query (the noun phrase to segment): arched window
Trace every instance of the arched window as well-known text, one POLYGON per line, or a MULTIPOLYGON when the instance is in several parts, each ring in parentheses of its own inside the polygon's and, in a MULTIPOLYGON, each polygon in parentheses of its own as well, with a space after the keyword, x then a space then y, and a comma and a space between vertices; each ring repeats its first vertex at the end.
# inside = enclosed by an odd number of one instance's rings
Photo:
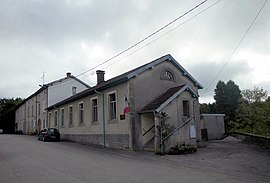
POLYGON ((173 72, 172 71, 168 69, 164 69, 161 73, 160 79, 162 80, 166 80, 175 81, 175 77, 173 72))

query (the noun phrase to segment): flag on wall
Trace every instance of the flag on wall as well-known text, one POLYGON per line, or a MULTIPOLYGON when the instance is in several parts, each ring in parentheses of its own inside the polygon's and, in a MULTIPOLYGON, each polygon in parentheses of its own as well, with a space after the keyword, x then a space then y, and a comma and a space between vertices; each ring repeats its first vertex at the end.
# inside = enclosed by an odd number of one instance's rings
POLYGON ((131 112, 130 111, 130 108, 128 100, 125 94, 125 103, 124 107, 125 105, 124 110, 124 114, 127 113, 131 112))

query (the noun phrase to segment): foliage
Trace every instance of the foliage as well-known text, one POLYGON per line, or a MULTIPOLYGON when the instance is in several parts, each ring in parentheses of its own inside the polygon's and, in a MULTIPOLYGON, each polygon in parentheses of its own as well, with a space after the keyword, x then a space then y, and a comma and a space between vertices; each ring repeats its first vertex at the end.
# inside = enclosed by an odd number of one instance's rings
POLYGON ((165 150, 166 148, 165 146, 169 139, 170 138, 164 139, 166 137, 174 131, 175 127, 171 125, 166 123, 166 120, 169 118, 167 113, 163 112, 159 115, 160 121, 160 125, 157 125, 158 135, 159 133, 160 144, 160 148, 159 152, 156 152, 156 154, 163 155, 165 154, 165 150))
POLYGON ((209 104, 204 103, 202 104, 200 104, 200 113, 203 114, 215 114, 216 112, 215 107, 216 109, 215 103, 212 104, 208 103, 209 104))
POLYGON ((214 99, 216 100, 215 105, 215 113, 222 113, 226 115, 225 120, 225 128, 227 132, 230 128, 228 121, 235 121, 236 117, 236 110, 238 107, 239 103, 241 100, 241 92, 238 85, 235 84, 234 81, 230 80, 226 83, 222 82, 224 81, 219 81, 217 84, 216 89, 213 91, 215 92, 214 99))
POLYGON ((8 99, 4 98, 0 98, 0 129, 3 129, 4 131, 4 133, 14 133, 15 127, 15 109, 18 104, 22 102, 22 99, 20 98, 12 99, 14 98, 8 99))
POLYGON ((260 102, 265 101, 268 97, 268 92, 262 88, 254 87, 253 90, 247 89, 242 91, 241 93, 243 97, 243 99, 244 99, 250 103, 255 102, 260 102))
POLYGON ((230 121, 230 124, 232 127, 231 131, 236 131, 255 134, 267 136, 270 136, 270 101, 268 100, 264 102, 257 102, 249 103, 245 101, 240 104, 238 109, 237 110, 237 117, 235 121, 230 121))
POLYGON ((175 147, 170 148, 169 152, 167 153, 171 155, 187 154, 193 154, 197 152, 197 147, 193 145, 187 144, 181 144, 183 145, 178 145, 175 147))

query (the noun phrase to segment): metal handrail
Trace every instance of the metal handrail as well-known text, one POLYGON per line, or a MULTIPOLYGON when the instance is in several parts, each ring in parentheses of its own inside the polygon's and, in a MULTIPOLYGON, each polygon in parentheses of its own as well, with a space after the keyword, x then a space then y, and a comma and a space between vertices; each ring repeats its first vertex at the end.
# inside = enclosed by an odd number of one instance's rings
POLYGON ((164 141, 168 138, 174 133, 181 128, 186 125, 189 121, 195 117, 195 115, 193 115, 193 116, 189 118, 183 123, 175 129, 169 134, 165 137, 161 140, 164 141))
POLYGON ((153 126, 149 128, 146 132, 143 133, 143 137, 145 135, 155 127, 155 125, 153 125, 153 126))

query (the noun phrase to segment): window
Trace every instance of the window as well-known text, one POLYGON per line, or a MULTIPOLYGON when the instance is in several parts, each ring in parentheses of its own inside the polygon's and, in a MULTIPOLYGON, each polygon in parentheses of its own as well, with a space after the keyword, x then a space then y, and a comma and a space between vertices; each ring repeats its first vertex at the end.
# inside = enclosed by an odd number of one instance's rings
POLYGON ((175 81, 175 79, 174 75, 172 71, 168 69, 164 69, 161 73, 160 79, 162 80, 166 80, 175 81))
POLYGON ((69 126, 72 126, 73 124, 73 106, 70 106, 69 109, 69 126))
POLYGON ((54 126, 57 127, 58 113, 56 110, 54 113, 54 126))
POLYGON ((64 127, 64 109, 61 109, 61 127, 64 127))
POLYGON ((32 118, 34 115, 34 109, 33 105, 31 106, 32 112, 32 118))
POLYGON ((114 93, 110 94, 109 95, 109 110, 110 120, 116 119, 116 94, 114 93))
POLYGON ((84 108, 83 103, 80 103, 79 106, 79 124, 82 124, 84 121, 84 108))
POLYGON ((27 109, 27 115, 29 118, 29 112, 30 114, 29 110, 29 106, 27 109))
POLYGON ((189 101, 188 100, 184 100, 183 103, 183 116, 188 117, 190 117, 189 108, 189 101))
POLYGON ((41 107, 39 102, 38 104, 38 115, 40 115, 41 108, 39 107, 41 107))
POLYGON ((92 99, 92 120, 93 122, 97 122, 98 120, 98 103, 97 99, 92 99))
POLYGON ((76 93, 76 87, 74 85, 72 88, 72 95, 75 95, 76 93))
POLYGON ((51 123, 52 117, 52 113, 50 111, 49 115, 48 119, 49 117, 48 121, 49 125, 46 127, 51 127, 52 126, 51 123))

